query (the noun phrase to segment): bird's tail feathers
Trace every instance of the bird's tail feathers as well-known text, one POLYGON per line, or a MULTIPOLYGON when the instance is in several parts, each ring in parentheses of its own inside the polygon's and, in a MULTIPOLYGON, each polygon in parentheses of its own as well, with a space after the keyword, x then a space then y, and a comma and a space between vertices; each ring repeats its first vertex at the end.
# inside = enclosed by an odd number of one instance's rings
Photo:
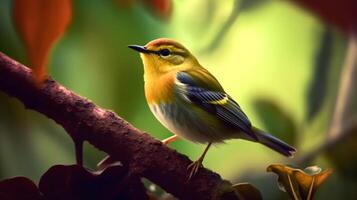
POLYGON ((296 152, 296 149, 288 144, 277 138, 268 133, 267 133, 256 128, 254 128, 254 131, 258 139, 257 143, 258 142, 275 151, 281 154, 290 158, 292 158, 296 152))

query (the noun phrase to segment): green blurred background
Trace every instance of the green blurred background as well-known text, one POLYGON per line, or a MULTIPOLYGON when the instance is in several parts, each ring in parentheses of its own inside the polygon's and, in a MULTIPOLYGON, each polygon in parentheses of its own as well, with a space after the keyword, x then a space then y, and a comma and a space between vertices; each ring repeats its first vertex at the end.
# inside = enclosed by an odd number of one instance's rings
MULTIPOLYGON (((170 18, 157 15, 154 11, 141 3, 136 2, 128 6, 114 1, 90 0, 75 0, 71 25, 52 51, 49 67, 50 73, 57 81, 100 106, 114 111, 135 126, 150 133, 154 138, 163 139, 171 135, 153 116, 145 102, 143 88, 143 68, 139 56, 127 48, 127 44, 144 44, 153 39, 164 37, 172 38, 182 43, 193 52, 203 65, 215 75, 229 94, 237 100, 255 125, 269 131, 298 148, 297 159, 326 142, 326 136, 336 96, 339 80, 339 76, 344 60, 347 42, 343 34, 323 23, 305 10, 288 1, 238 0, 217 1, 213 0, 173 0, 173 9, 170 18)), ((21 175, 37 180, 51 166, 57 164, 71 164, 75 162, 72 141, 60 126, 40 114, 31 110, 26 110, 22 104, 0 92, 0 179, 21 175)), ((223 145, 218 145, 210 150, 203 165, 221 174, 225 178, 234 182, 249 182, 261 189, 264 199, 287 199, 279 190, 276 183, 276 176, 265 172, 267 165, 274 163, 294 164, 297 160, 288 160, 260 145, 244 141, 232 140, 223 145)), ((0 0, 0 51, 25 64, 27 63, 24 47, 12 23, 11 0, 0 0)), ((356 175, 341 173, 337 170, 325 183, 317 194, 317 199, 356 199, 356 175)), ((195 160, 202 152, 203 146, 180 140, 170 146, 195 160)), ((85 163, 92 168, 105 155, 91 146, 85 145, 85 163)), ((309 163, 300 163, 297 167, 304 168, 310 165, 317 165, 323 168, 334 168, 336 164, 323 154, 309 163)))

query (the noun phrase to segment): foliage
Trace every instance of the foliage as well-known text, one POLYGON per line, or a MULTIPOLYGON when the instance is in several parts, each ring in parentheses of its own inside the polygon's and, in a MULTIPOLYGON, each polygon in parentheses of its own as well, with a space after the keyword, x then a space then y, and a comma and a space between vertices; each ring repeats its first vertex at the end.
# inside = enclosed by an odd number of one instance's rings
MULTIPOLYGON (((236 0, 223 3, 211 1, 131 0, 116 0, 111 2, 63 1, 38 1, 14 0, 11 13, 7 10, 0 14, 4 18, 13 16, 13 23, 0 20, 0 26, 8 27, 0 35, 10 39, 0 41, 0 50, 8 53, 18 60, 26 62, 12 25, 16 28, 25 48, 28 61, 37 75, 37 82, 41 81, 48 72, 65 84, 96 102, 112 109, 139 127, 154 133, 156 137, 163 137, 166 131, 153 120, 143 102, 141 70, 132 66, 140 65, 137 58, 130 55, 121 48, 132 43, 143 43, 156 37, 168 36, 182 39, 209 64, 220 66, 223 62, 228 68, 210 68, 234 95, 242 96, 240 103, 251 117, 269 131, 291 144, 298 145, 301 158, 307 152, 322 146, 323 151, 318 153, 313 161, 323 166, 332 164, 343 177, 340 181, 350 180, 354 187, 356 178, 355 173, 356 160, 351 157, 355 151, 355 134, 339 143, 329 146, 326 157, 322 157, 327 128, 336 94, 338 77, 343 57, 345 38, 331 27, 318 21, 289 3, 281 2, 236 0), (284 43, 295 45, 284 49, 284 43), (241 48, 235 47, 236 42, 242 44, 241 48), (277 15, 269 21, 266 17, 277 15), (280 67, 274 67, 278 59, 280 67), (285 27, 275 31, 275 27, 285 27), (50 58, 51 48, 54 54, 50 58), (304 97, 301 91, 307 91, 304 97), (53 45, 62 37, 57 45, 53 45), (264 63, 264 68, 258 63, 264 63)), ((63 137, 62 130, 33 113, 25 113, 17 103, 0 95, 0 146, 6 151, 0 158, 0 177, 8 177, 10 173, 16 175, 23 165, 17 163, 35 163, 43 169, 38 169, 37 165, 22 168, 28 174, 37 178, 45 169, 59 160, 72 163, 73 155, 68 148, 70 141, 63 137), (58 149, 63 149, 56 160, 52 157, 58 149), (31 145, 30 141, 39 141, 31 145), (28 158, 27 153, 34 156, 28 158)), ((0 191, 7 191, 6 195, 33 195, 32 199, 40 198, 58 198, 74 199, 79 197, 89 199, 118 197, 127 197, 129 191, 119 191, 114 186, 123 180, 123 167, 112 166, 100 173, 75 166, 57 165, 50 168, 41 178, 39 188, 27 178, 19 177, 0 182, 0 191), (114 188, 103 189, 105 183, 114 188), (55 185, 65 185, 60 190, 55 185), (25 192, 16 194, 17 189, 25 192)), ((218 170, 223 176, 243 178, 242 169, 250 169, 253 165, 263 167, 275 160, 258 148, 254 149, 244 144, 236 148, 229 141, 228 146, 214 152, 205 165, 218 170), (223 160, 221 155, 225 157, 221 164, 217 164, 217 160, 223 160), (240 162, 231 162, 238 157, 240 162), (253 154, 257 159, 251 160, 253 154)), ((292 199, 312 199, 315 190, 331 173, 330 169, 316 175, 282 165, 272 165, 267 169, 278 174, 281 182, 292 199)), ((324 20, 333 24, 348 33, 356 28, 356 4, 350 1, 343 1, 337 6, 331 1, 311 1, 298 0, 297 3, 311 10, 324 20)), ((271 183, 256 183, 254 178, 262 176, 256 168, 249 172, 253 176, 248 181, 258 186, 259 190, 250 184, 237 184, 238 196, 248 199, 260 199, 273 188, 271 183)), ((197 146, 181 142, 173 146, 186 154, 197 154, 197 146)), ((102 154, 87 148, 87 166, 94 166, 102 154)), ((11 6, 3 6, 3 10, 11 6)), ((355 113, 355 108, 349 111, 355 113)))
POLYGON ((50 168, 41 178, 38 187, 30 180, 24 177, 17 177, 1 181, 0 184, 0 199, 9 199, 37 200, 41 199, 56 200, 65 199, 69 200, 84 199, 146 199, 146 194, 144 189, 138 178, 133 178, 129 181, 124 181, 127 174, 124 167, 117 164, 109 166, 105 169, 98 171, 90 171, 77 165, 63 166, 65 165, 57 165, 50 168), (118 187, 124 184, 124 187, 118 187))
POLYGON ((31 1, 21 0, 15 0, 13 5, 14 21, 17 29, 25 43, 27 52, 31 65, 35 72, 37 81, 41 82, 47 73, 47 67, 50 50, 54 42, 55 42, 61 37, 68 26, 71 18, 71 0, 57 0, 52 1, 40 0, 31 1))
POLYGON ((266 171, 275 173, 279 176, 278 180, 279 186, 283 191, 287 192, 290 198, 294 200, 312 200, 316 191, 319 187, 325 180, 329 176, 330 176, 332 172, 331 168, 321 172, 321 168, 315 166, 311 166, 304 169, 304 171, 297 169, 292 168, 279 164, 273 164, 268 167, 266 171))

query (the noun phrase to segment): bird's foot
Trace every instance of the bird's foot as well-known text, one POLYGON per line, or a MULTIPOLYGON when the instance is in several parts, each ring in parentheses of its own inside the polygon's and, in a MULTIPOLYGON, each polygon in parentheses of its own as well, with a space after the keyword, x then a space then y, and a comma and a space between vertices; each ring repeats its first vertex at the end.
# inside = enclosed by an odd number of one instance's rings
POLYGON ((176 135, 172 135, 174 136, 171 136, 161 141, 164 145, 168 145, 169 143, 173 142, 178 139, 178 136, 176 135))
POLYGON ((188 164, 187 170, 191 170, 190 171, 187 181, 189 181, 198 171, 200 167, 201 169, 203 160, 204 159, 200 158, 199 159, 195 161, 189 165, 188 164))

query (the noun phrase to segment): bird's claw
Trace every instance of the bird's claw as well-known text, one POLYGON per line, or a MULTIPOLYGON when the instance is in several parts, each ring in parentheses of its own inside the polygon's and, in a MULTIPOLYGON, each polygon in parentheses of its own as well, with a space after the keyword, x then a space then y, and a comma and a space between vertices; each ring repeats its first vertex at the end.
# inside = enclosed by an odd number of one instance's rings
POLYGON ((191 169, 190 173, 187 180, 188 181, 197 173, 199 168, 202 167, 202 161, 201 159, 197 159, 199 160, 195 161, 189 165, 188 164, 187 170, 190 170, 191 169))

